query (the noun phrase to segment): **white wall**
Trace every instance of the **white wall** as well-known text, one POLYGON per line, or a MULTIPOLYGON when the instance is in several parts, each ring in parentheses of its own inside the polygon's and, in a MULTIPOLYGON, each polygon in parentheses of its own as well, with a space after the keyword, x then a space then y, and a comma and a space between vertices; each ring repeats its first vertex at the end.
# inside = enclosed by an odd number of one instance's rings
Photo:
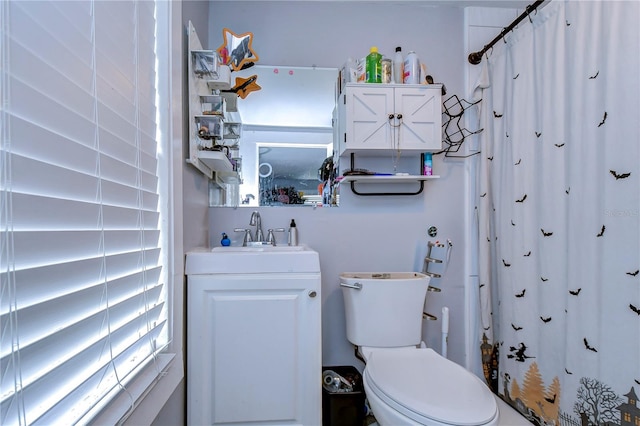
MULTIPOLYGON (((208 179, 194 167, 187 165, 185 160, 183 164, 182 180, 183 178, 184 234, 183 238, 185 251, 207 244, 208 221, 207 217, 208 199, 208 179)), ((207 19, 209 11, 209 3, 205 1, 182 1, 182 14, 183 34, 181 48, 186 50, 187 42, 187 35, 188 21, 192 22, 204 49, 213 48, 207 44, 210 31, 207 19)), ((187 98, 188 86, 186 76, 188 54, 184 51, 182 68, 184 72, 182 79, 184 105, 183 112, 183 124, 188 122, 188 107, 187 98)), ((188 125, 184 124, 182 145, 183 153, 182 159, 189 159, 188 148, 188 125)))
MULTIPOLYGON (((176 329, 180 328, 183 332, 174 334, 175 347, 184 347, 185 325, 184 296, 185 282, 183 272, 183 253, 193 248, 207 244, 208 214, 207 178, 188 165, 184 159, 188 158, 187 129, 181 124, 187 122, 187 110, 181 107, 187 103, 182 101, 187 91, 186 67, 187 24, 190 19, 203 41, 207 40, 209 31, 207 20, 209 3, 200 1, 174 1, 171 6, 172 46, 171 56, 173 63, 173 75, 171 101, 176 114, 172 119, 173 154, 176 159, 174 166, 175 191, 174 198, 179 205, 175 207, 175 256, 180 256, 175 262, 180 268, 173 277, 176 288, 174 294, 173 319, 176 329)), ((185 382, 183 378, 175 389, 165 389, 160 382, 128 420, 127 424, 148 424, 148 412, 158 413, 152 424, 156 426, 173 426, 185 423, 185 382), (160 392, 170 392, 170 397, 162 407, 157 407, 160 399, 155 395, 160 392)))
MULTIPOLYGON (((442 176, 439 180, 427 183, 423 194, 417 196, 385 197, 358 197, 344 187, 341 192, 341 206, 337 208, 275 207, 260 207, 264 228, 288 227, 291 218, 296 218, 301 242, 319 251, 322 271, 323 329, 323 365, 362 365, 353 357, 353 350, 345 335, 342 294, 339 285, 339 273, 353 271, 421 271, 428 238, 426 231, 431 226, 438 226, 438 240, 451 239, 454 245, 447 274, 438 284, 444 290, 440 293, 429 293, 426 309, 439 317, 443 305, 450 308, 449 358, 465 365, 464 307, 465 295, 464 247, 468 244, 465 240, 465 160, 444 160, 441 154, 434 159, 434 173, 442 176)), ((437 82, 445 83, 449 95, 456 93, 462 97, 466 52, 464 48, 464 14, 462 9, 451 7, 430 7, 417 4, 346 2, 281 2, 215 1, 210 3, 210 19, 209 46, 214 49, 222 45, 222 28, 228 28, 238 34, 251 31, 254 35, 253 48, 260 58, 259 64, 273 65, 339 67, 350 57, 364 57, 372 45, 378 46, 380 52, 391 56, 397 46, 402 46, 404 52, 415 50, 437 82)), ((219 245, 221 231, 233 235, 233 228, 248 226, 251 209, 211 208, 209 214, 210 245, 219 245)), ((425 321, 425 340, 431 346, 440 351, 440 321, 425 321)))

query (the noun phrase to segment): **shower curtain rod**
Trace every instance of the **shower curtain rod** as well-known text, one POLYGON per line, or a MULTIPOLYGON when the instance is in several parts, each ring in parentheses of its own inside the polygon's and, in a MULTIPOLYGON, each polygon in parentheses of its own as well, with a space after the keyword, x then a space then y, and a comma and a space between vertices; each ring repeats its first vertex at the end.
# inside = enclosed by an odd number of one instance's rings
POLYGON ((518 23, 519 23, 532 12, 536 11, 538 6, 545 2, 545 0, 537 0, 532 4, 526 7, 525 11, 512 22, 509 26, 504 28, 501 33, 497 36, 488 44, 484 46, 482 50, 469 54, 468 61, 472 64, 476 65, 480 63, 484 54, 491 48, 508 33, 515 28, 518 23))

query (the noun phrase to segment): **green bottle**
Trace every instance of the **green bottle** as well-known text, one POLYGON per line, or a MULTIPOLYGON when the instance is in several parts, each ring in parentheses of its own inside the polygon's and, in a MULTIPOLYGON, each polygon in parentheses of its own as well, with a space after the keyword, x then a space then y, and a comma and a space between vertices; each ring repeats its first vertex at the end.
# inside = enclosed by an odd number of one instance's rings
POLYGON ((366 83, 382 83, 382 78, 381 63, 382 55, 378 53, 378 49, 376 46, 372 46, 369 54, 366 58, 366 83))

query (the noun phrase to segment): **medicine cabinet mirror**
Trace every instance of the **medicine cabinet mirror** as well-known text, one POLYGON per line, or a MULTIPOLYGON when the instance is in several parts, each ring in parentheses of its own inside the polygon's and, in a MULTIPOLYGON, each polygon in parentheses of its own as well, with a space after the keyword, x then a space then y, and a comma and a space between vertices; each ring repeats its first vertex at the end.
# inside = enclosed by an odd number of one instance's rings
POLYGON ((241 183, 239 187, 239 207, 274 206, 312 206, 322 201, 318 186, 321 182, 317 173, 325 160, 333 154, 333 129, 332 122, 336 99, 338 70, 331 68, 275 66, 256 65, 231 74, 231 86, 235 86, 235 77, 246 78, 256 75, 260 90, 251 93, 244 99, 237 99, 238 121, 242 123, 242 133, 239 143, 242 164, 241 183))

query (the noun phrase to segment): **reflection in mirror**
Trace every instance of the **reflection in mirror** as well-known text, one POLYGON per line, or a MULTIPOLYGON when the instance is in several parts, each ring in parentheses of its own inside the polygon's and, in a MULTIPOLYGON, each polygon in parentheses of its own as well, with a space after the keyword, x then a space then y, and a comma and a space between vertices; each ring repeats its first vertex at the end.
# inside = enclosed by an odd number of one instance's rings
POLYGON ((333 134, 332 119, 336 96, 337 69, 329 68, 304 67, 262 66, 257 65, 245 70, 234 72, 234 76, 249 77, 256 74, 262 90, 253 93, 245 99, 237 99, 238 117, 236 121, 242 122, 242 135, 239 142, 239 151, 242 163, 241 182, 239 189, 239 206, 255 207, 260 205, 281 206, 298 206, 313 205, 323 201, 318 187, 321 182, 318 177, 318 170, 333 152, 333 134))
MULTIPOLYGON (((294 144, 285 145, 279 144, 258 144, 258 159, 259 187, 260 191, 259 198, 259 205, 266 206, 306 204, 311 205, 321 202, 322 186, 318 174, 318 167, 327 157, 332 155, 332 144, 320 145, 294 144), (294 158, 296 159, 292 162, 286 160, 294 158)), ((246 203, 250 200, 242 200, 246 203)))

